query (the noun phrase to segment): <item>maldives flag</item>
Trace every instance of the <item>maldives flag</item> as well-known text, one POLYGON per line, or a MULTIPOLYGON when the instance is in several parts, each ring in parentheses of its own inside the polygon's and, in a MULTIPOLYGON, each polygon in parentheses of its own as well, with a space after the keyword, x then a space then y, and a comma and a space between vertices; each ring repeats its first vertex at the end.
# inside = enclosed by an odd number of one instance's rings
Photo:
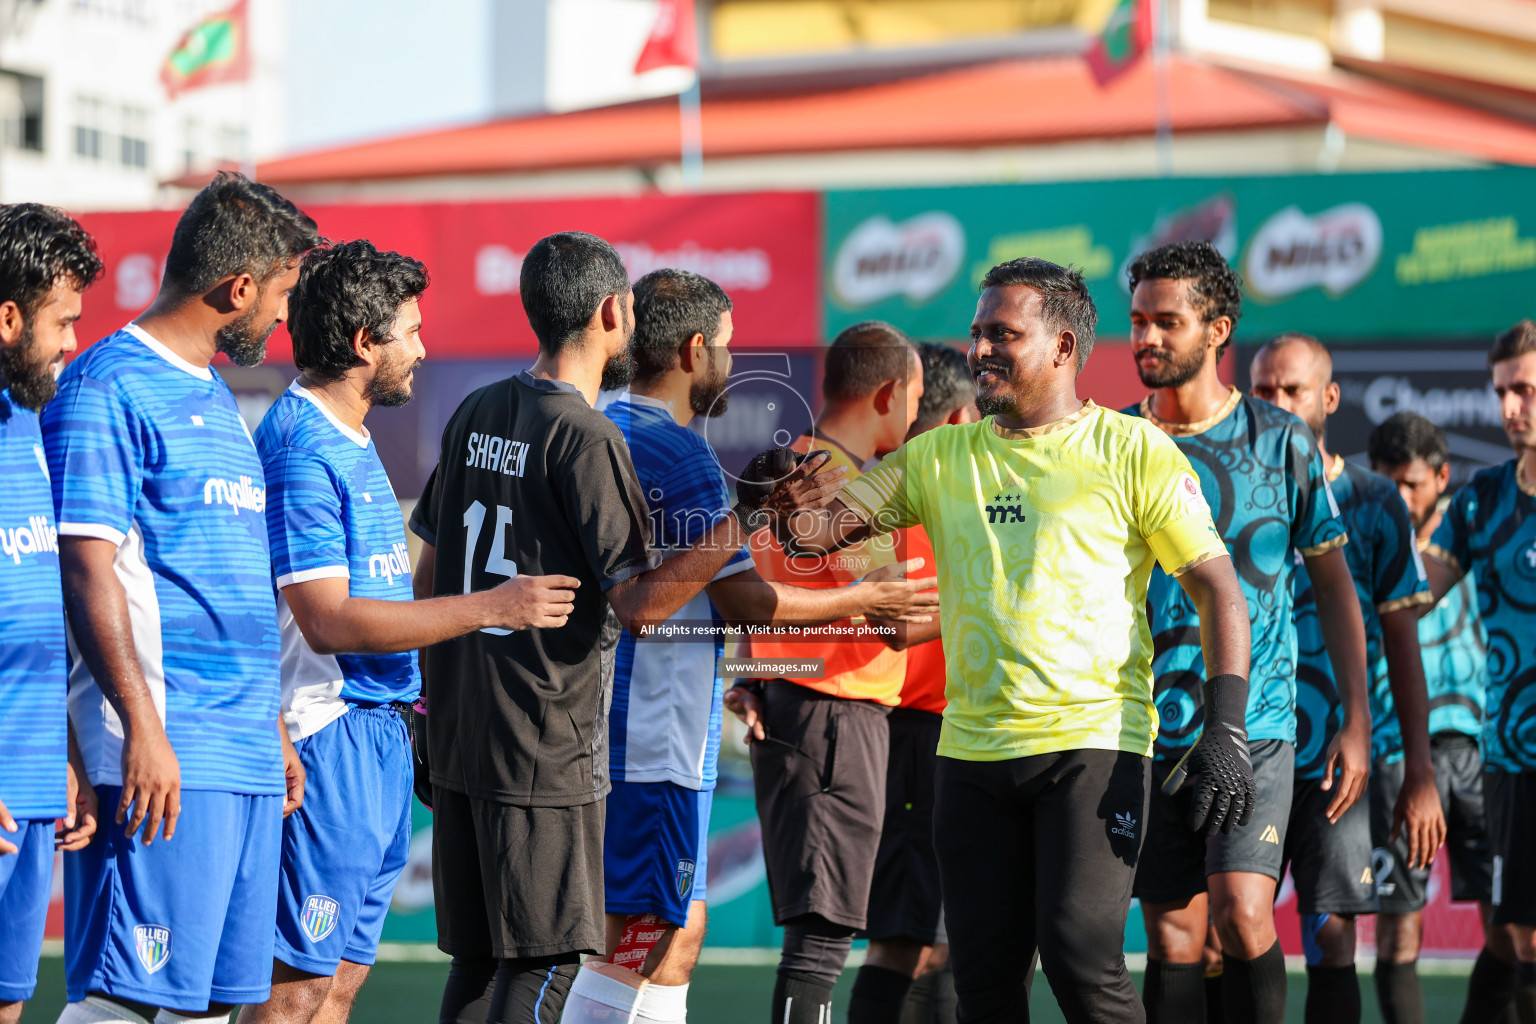
POLYGON ((1130 68, 1151 47, 1153 32, 1153 0, 1117 0, 1102 30, 1086 54, 1087 62, 1099 85, 1104 86, 1130 68))
POLYGON ((696 69, 698 65, 698 53, 693 0, 658 0, 657 18, 633 71, 637 75, 653 69, 667 67, 684 67, 696 69))
POLYGON ((210 15, 195 25, 181 38, 168 56, 161 70, 160 78, 169 96, 173 98, 183 91, 211 84, 241 80, 248 78, 250 63, 247 0, 238 0, 230 9, 210 15))

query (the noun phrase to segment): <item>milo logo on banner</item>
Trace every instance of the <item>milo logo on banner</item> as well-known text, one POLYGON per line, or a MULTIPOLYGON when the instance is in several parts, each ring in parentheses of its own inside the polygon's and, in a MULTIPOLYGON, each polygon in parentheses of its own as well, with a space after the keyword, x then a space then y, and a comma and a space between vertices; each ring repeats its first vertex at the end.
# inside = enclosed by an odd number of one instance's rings
POLYGON ((1374 209, 1362 203, 1345 203, 1310 216, 1294 205, 1279 211, 1262 225, 1249 242, 1243 270, 1250 291, 1259 299, 1283 299, 1314 286, 1336 296, 1349 291, 1366 279, 1376 267, 1382 251, 1382 225, 1374 209))
POLYGON ((932 211, 897 224, 882 215, 871 217, 854 228, 840 245, 832 264, 832 292, 845 306, 866 306, 900 295, 914 302, 924 302, 941 293, 953 280, 963 264, 966 243, 964 230, 959 221, 948 212, 932 211))

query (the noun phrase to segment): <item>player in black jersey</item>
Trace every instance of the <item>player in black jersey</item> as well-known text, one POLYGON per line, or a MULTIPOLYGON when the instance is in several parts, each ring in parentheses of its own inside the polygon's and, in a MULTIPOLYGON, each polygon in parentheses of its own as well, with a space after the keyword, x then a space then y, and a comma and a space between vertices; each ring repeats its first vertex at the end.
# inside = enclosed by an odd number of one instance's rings
POLYGON ((532 369, 481 389, 465 400, 445 429, 440 458, 410 524, 426 544, 416 573, 419 586, 439 595, 484 589, 521 574, 566 577, 572 607, 564 627, 482 631, 428 648, 423 655, 426 748, 434 813, 434 884, 440 948, 454 957, 440 1019, 551 1024, 559 1018, 582 952, 604 952, 603 799, 609 790, 607 711, 617 630, 607 611, 636 636, 670 616, 707 585, 747 538, 745 509, 717 521, 696 545, 663 561, 652 545, 647 506, 620 430, 594 406, 599 388, 622 387, 632 375, 633 300, 624 264, 615 250, 596 236, 569 231, 539 240, 522 263, 520 295, 541 350, 532 369))

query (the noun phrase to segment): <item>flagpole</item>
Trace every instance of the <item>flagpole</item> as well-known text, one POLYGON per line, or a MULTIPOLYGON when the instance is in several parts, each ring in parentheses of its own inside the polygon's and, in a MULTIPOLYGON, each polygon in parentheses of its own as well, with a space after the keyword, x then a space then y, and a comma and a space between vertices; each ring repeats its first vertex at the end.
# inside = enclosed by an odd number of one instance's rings
POLYGON ((684 186, 689 190, 697 190, 702 186, 703 163, 702 115, 699 76, 696 69, 694 80, 688 89, 679 94, 681 149, 681 173, 684 186))
POLYGON ((1156 131, 1156 156, 1159 176, 1166 177, 1173 173, 1173 129, 1171 107, 1171 93, 1168 30, 1165 0, 1150 0, 1153 17, 1154 96, 1156 131))

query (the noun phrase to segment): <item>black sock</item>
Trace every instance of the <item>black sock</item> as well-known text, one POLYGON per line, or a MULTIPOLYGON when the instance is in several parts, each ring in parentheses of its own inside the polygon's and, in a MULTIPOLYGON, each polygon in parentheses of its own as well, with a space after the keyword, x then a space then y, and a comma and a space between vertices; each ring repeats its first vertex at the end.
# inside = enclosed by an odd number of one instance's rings
POLYGON ((1305 1005, 1305 1024, 1360 1024, 1362 1013, 1362 1000, 1355 966, 1351 964, 1343 967, 1307 966, 1308 986, 1305 1005))
POLYGON ((1252 959, 1243 959, 1229 953, 1223 955, 1223 1000, 1227 1019, 1248 1024, 1283 1024, 1285 1017, 1286 993, 1286 974, 1284 957, 1278 939, 1267 951, 1252 959))
POLYGON ((1219 971, 1213 974, 1205 974, 1204 978, 1205 1002, 1205 1024, 1226 1024, 1225 1006, 1222 991, 1222 975, 1219 971))
POLYGON ((499 964, 485 1024, 557 1024, 572 984, 578 972, 580 955, 575 953, 546 957, 502 960, 499 964))
POLYGON ((777 973, 773 997, 771 1024, 824 1024, 831 1019, 831 1002, 835 983, 824 976, 780 968, 777 973))
POLYGON ((1536 1024, 1536 962, 1521 961, 1516 965, 1517 975, 1517 985, 1514 998, 1514 1006, 1519 1024, 1536 1024))
POLYGON ((906 995, 912 984, 912 978, 906 973, 882 967, 865 964, 856 973, 848 1011, 848 1024, 899 1024, 906 995))
POLYGON ((1205 1020, 1205 991, 1202 965, 1198 963, 1177 963, 1148 959, 1143 987, 1143 998, 1148 1024, 1186 1024, 1205 1020))
POLYGON ((943 968, 920 975, 908 990, 900 1020, 902 1024, 957 1024, 957 1003, 952 972, 947 963, 943 968))
POLYGON ((1516 965, 1501 960, 1484 947, 1477 957, 1469 979, 1467 998, 1460 1024, 1498 1024, 1510 1007, 1517 979, 1516 965))
POLYGON ((1405 963, 1376 962, 1374 974, 1374 982, 1384 1024, 1425 1024, 1424 1007, 1422 991, 1417 974, 1416 961, 1405 963))
POLYGON ((491 957, 453 957, 440 1006, 439 1024, 484 1024, 489 1009, 498 961, 491 957))

